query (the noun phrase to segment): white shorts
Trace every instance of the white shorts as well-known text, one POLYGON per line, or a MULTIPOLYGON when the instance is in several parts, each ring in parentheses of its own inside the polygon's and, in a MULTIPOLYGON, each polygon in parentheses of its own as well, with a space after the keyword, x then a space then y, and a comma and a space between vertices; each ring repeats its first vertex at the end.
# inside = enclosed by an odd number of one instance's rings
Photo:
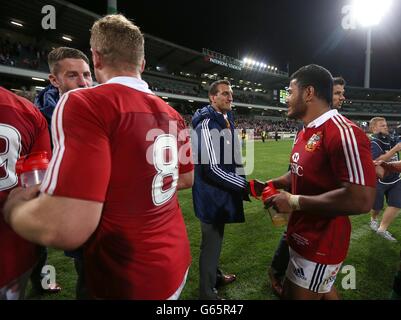
POLYGON ((295 284, 301 287, 317 293, 326 293, 330 292, 332 286, 335 281, 337 275, 342 264, 342 263, 333 265, 319 264, 304 258, 289 247, 290 259, 286 273, 286 277, 295 284))

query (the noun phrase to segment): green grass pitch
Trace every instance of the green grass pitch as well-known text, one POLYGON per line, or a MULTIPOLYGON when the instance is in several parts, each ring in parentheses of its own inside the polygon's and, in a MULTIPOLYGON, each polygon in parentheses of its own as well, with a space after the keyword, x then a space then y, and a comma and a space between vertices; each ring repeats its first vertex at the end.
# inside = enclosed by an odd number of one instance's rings
MULTIPOLYGON (((273 227, 271 221, 264 211, 260 201, 254 200, 245 204, 246 223, 230 224, 226 225, 223 247, 219 266, 226 272, 237 274, 237 281, 222 289, 219 294, 229 299, 256 300, 272 300, 277 299, 271 291, 266 271, 283 231, 283 227, 273 227)), ((381 238, 371 231, 368 224, 370 218, 367 214, 352 217, 352 236, 349 252, 343 266, 349 265, 355 268, 356 289, 344 289, 341 283, 346 281, 349 273, 339 273, 336 282, 336 286, 343 299, 388 299, 394 274, 398 268, 400 246, 399 242, 393 243, 381 238)), ((276 141, 269 140, 265 143, 255 142, 255 164, 254 171, 248 178, 257 178, 265 180, 282 174, 287 170, 292 141, 276 141)), ((190 190, 186 190, 179 193, 179 198, 186 223, 191 245, 192 263, 186 284, 180 299, 198 299, 198 262, 200 242, 200 228, 198 219, 194 215, 190 190)), ((57 282, 64 288, 59 294, 47 295, 39 297, 33 295, 29 288, 27 298, 34 299, 74 299, 76 277, 72 259, 65 257, 62 251, 50 249, 48 263, 55 266, 57 273, 57 282)), ((389 229, 397 239, 401 239, 401 223, 398 217, 389 229)))

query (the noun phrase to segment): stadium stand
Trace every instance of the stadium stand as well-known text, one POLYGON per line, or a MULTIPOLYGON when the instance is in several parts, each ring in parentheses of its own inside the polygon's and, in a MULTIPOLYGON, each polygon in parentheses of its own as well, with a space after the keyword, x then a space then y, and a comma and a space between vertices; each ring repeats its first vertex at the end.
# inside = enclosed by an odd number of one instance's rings
MULTIPOLYGON (((201 105, 208 102, 207 93, 210 83, 218 79, 230 80, 234 93, 235 111, 237 115, 239 128, 256 129, 256 136, 263 130, 293 132, 297 126, 285 119, 286 106, 280 102, 279 91, 288 86, 289 74, 283 71, 266 71, 242 67, 237 59, 205 49, 199 52, 150 35, 145 33, 145 41, 147 57, 147 66, 143 76, 153 91, 164 99, 186 117, 201 105)), ((92 22, 100 16, 62 0, 38 1, 33 4, 19 0, 4 3, 4 9, 0 14, 0 65, 1 85, 32 100, 38 90, 42 89, 47 83, 48 68, 46 63, 48 51, 58 46, 72 46, 82 50, 88 54, 88 30, 92 22), (41 28, 41 2, 52 5, 64 14, 57 16, 57 30, 45 30, 41 28), (23 27, 13 25, 9 22, 17 16, 23 27), (63 40, 62 35, 68 35, 72 42, 63 40)), ((401 90, 369 89, 354 87, 346 87, 347 100, 343 106, 342 113, 366 129, 365 123, 373 116, 381 115, 386 117, 393 129, 400 125, 401 117, 401 90)))

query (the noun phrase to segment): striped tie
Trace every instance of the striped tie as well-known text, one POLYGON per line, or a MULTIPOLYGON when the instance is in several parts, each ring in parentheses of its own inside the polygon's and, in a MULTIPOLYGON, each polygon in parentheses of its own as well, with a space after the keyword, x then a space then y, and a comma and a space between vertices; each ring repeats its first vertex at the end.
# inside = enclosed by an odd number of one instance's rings
POLYGON ((225 119, 226 123, 226 127, 229 128, 231 128, 231 126, 229 121, 226 117, 225 119))

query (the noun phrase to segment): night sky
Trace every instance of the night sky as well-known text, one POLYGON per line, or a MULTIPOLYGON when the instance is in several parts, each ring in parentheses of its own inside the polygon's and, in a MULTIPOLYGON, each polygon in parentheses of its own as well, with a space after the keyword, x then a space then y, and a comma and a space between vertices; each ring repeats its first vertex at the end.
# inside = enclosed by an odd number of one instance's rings
MULTIPOLYGON (((363 86, 366 43, 366 30, 360 27, 355 30, 343 30, 341 26, 342 15, 341 9, 345 4, 349 4, 351 0, 297 0, 233 1, 161 1, 139 0, 128 1, 118 0, 118 10, 133 20, 144 32, 198 51, 207 48, 240 59, 250 55, 255 59, 276 65, 282 70, 286 70, 288 64, 290 73, 296 71, 300 66, 312 63, 323 65, 331 71, 334 76, 342 75, 351 86, 363 86)), ((374 28, 372 42, 371 88, 401 89, 401 1, 394 0, 391 12, 385 17, 380 25, 374 28)), ((106 14, 107 0, 90 1, 74 0, 71 2, 100 14, 106 14)))

